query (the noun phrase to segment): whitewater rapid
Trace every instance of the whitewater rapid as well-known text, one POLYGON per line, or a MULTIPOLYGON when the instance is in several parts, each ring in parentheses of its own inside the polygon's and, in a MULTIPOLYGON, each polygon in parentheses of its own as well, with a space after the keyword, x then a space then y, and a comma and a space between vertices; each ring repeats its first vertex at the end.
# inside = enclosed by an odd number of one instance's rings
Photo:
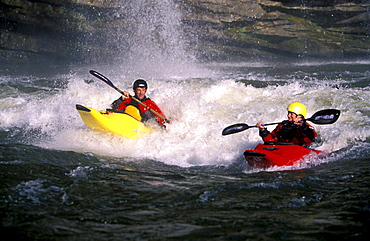
MULTIPOLYGON (((149 84, 148 96, 156 102, 173 122, 166 130, 159 129, 152 134, 138 140, 129 140, 120 136, 90 130, 82 122, 75 108, 76 103, 102 110, 109 108, 112 101, 118 98, 120 94, 100 80, 88 74, 88 68, 78 68, 67 73, 43 77, 31 76, 2 76, 2 89, 0 106, 1 128, 22 143, 34 145, 50 149, 88 153, 104 157, 132 159, 151 159, 170 165, 177 165, 183 167, 209 165, 228 165, 240 159, 243 151, 252 148, 261 141, 257 129, 252 128, 243 132, 227 136, 221 136, 222 129, 234 123, 245 123, 252 125, 261 121, 265 123, 283 121, 286 117, 286 106, 293 101, 299 101, 307 106, 309 117, 319 110, 333 108, 341 110, 342 114, 336 124, 326 125, 314 125, 319 135, 317 149, 332 152, 345 148, 358 141, 367 141, 369 134, 369 86, 355 86, 369 76, 368 72, 353 71, 350 67, 356 65, 345 63, 330 63, 323 66, 316 64, 296 65, 288 71, 283 66, 279 67, 266 64, 246 64, 232 65, 217 63, 203 67, 204 71, 190 74, 186 76, 172 76, 164 78, 152 78, 144 76, 149 84), (333 65, 349 69, 336 74, 329 71, 333 65), (314 68, 315 72, 307 72, 314 68)), ((101 69, 95 69, 107 76, 118 88, 131 91, 132 82, 136 79, 131 76, 125 76, 125 72, 101 69)), ((365 68, 369 63, 359 63, 365 68)))

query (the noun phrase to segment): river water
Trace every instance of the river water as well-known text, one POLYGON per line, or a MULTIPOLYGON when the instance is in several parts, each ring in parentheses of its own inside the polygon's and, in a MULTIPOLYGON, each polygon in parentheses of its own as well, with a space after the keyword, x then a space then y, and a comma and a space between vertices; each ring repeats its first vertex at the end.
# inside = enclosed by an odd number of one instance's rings
POLYGON ((162 76, 135 76, 127 69, 110 66, 86 66, 40 69, 1 69, 0 76, 0 219, 3 239, 32 240, 364 240, 369 235, 370 219, 370 164, 370 100, 370 61, 336 62, 295 61, 288 63, 251 62, 247 63, 212 63, 199 65, 187 74, 176 75, 174 70, 162 76), (337 123, 326 125, 314 125, 319 135, 315 148, 329 152, 327 156, 306 161, 295 166, 265 169, 252 168, 245 163, 242 152, 261 142, 257 129, 252 128, 237 134, 221 136, 222 128, 237 123, 277 122, 286 119, 286 106, 292 101, 300 101, 307 106, 309 116, 322 109, 334 108, 342 111, 337 123), (132 81, 138 77, 147 78, 149 85, 148 96, 157 102, 173 123, 165 130, 158 130, 144 138, 133 140, 88 129, 81 120, 75 108, 76 103, 100 109, 109 108, 110 103, 120 94, 88 73, 91 68, 105 75, 120 89, 131 90, 132 81))

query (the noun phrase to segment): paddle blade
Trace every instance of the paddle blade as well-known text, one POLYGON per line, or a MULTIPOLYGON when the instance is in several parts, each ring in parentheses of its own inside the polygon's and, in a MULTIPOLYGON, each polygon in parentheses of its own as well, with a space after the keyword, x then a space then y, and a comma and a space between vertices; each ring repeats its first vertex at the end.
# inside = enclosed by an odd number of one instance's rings
POLYGON ((115 88, 115 86, 113 84, 108 78, 101 74, 93 70, 88 71, 91 72, 89 73, 103 81, 112 87, 115 88))
POLYGON ((316 112, 311 118, 307 119, 308 120, 312 122, 312 123, 322 125, 335 123, 338 119, 340 115, 340 110, 334 109, 327 109, 316 112))
POLYGON ((222 135, 227 135, 237 133, 245 130, 250 128, 247 124, 241 123, 237 124, 235 124, 227 127, 222 131, 222 135))
POLYGON ((108 78, 101 74, 93 70, 91 70, 88 72, 103 81, 110 86, 116 90, 120 93, 123 94, 123 91, 117 88, 108 78))

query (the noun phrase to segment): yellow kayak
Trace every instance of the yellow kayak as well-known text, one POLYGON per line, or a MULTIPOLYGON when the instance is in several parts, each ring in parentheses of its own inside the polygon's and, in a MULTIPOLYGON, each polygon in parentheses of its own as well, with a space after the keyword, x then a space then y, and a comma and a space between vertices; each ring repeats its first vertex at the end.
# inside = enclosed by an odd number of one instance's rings
POLYGON ((103 132, 112 133, 118 134, 131 139, 135 139, 139 138, 148 133, 150 133, 150 129, 146 127, 143 123, 133 117, 137 114, 132 112, 132 116, 126 113, 108 113, 105 111, 99 111, 93 108, 80 105, 76 105, 76 108, 82 119, 85 125, 94 130, 98 130, 103 132))

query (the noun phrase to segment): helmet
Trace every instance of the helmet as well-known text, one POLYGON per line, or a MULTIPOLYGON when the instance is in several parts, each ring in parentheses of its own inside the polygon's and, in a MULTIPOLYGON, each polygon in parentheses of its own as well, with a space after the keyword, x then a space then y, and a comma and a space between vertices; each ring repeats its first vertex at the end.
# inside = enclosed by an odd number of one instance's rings
POLYGON ((142 88, 146 88, 147 89, 148 87, 147 82, 145 80, 141 79, 137 79, 134 83, 133 85, 133 89, 140 88, 138 87, 142 88))
POLYGON ((287 111, 292 112, 293 112, 298 115, 302 115, 304 118, 306 115, 306 109, 305 105, 299 102, 295 102, 291 103, 287 108, 287 111))

